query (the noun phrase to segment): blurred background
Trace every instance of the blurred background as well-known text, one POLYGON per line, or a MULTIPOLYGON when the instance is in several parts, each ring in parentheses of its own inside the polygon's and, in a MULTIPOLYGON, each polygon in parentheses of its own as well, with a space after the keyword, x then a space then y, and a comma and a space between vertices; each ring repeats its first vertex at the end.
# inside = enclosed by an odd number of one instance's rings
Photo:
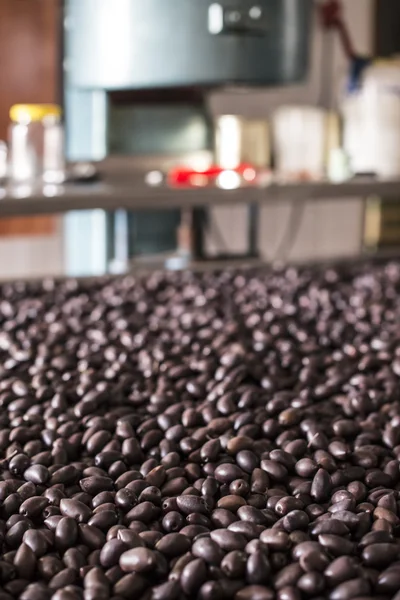
POLYGON ((400 4, 383 0, 279 0, 214 2, 201 0, 0 0, 0 141, 0 264, 0 278, 55 275, 90 275, 124 271, 145 257, 215 260, 316 260, 358 256, 360 252, 397 251, 400 243, 400 4), (197 208, 168 207, 166 188, 182 198, 188 190, 200 194, 197 208), (157 210, 135 210, 135 199, 147 185, 162 200, 157 210), (248 202, 249 189, 265 190, 272 185, 278 199, 272 202, 248 202), (35 206, 52 197, 55 205, 61 197, 64 208, 35 215, 35 206), (308 201, 307 190, 314 201, 321 181, 324 185, 322 202, 308 201), (243 202, 229 203, 229 193, 243 193, 243 202), (31 209, 18 210, 20 199, 29 200, 31 209), (362 195, 357 194, 358 187, 344 183, 363 181, 362 195), (390 198, 385 196, 387 188, 376 183, 390 182, 390 198), (124 202, 118 199, 124 181, 124 202))

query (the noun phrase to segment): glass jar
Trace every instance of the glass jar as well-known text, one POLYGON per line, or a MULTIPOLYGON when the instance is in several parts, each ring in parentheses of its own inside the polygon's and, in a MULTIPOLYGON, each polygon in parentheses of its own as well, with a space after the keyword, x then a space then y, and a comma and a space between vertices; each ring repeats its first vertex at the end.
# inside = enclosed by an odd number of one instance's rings
POLYGON ((31 184, 41 182, 57 184, 65 180, 64 133, 61 118, 61 109, 58 105, 46 104, 19 105, 12 106, 10 113, 11 123, 10 134, 9 174, 12 182, 17 183, 31 184))

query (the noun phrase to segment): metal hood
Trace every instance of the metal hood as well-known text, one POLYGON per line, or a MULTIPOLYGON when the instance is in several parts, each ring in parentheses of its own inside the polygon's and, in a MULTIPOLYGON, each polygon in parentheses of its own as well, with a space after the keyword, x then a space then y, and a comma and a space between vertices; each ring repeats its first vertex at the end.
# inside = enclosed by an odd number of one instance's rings
POLYGON ((66 53, 69 84, 75 87, 109 89, 139 89, 163 87, 241 85, 274 85, 297 82, 306 77, 309 54, 309 33, 313 0, 221 0, 217 2, 209 0, 68 0, 66 4, 66 53))

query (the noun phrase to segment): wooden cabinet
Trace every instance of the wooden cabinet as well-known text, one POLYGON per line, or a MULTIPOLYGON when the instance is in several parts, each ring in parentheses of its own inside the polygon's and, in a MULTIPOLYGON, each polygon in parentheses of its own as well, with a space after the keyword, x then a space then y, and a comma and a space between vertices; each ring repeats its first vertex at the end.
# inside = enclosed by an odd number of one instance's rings
POLYGON ((400 2, 388 2, 385 0, 376 0, 375 5, 375 52, 377 56, 384 57, 392 56, 400 52, 400 2))
MULTIPOLYGON (((33 103, 60 102, 61 92, 62 0, 0 0, 0 139, 7 139, 10 106, 16 103, 33 103)), ((0 236, 11 235, 46 235, 54 233, 56 226, 56 218, 39 216, 31 218, 12 218, 0 220, 0 236)))

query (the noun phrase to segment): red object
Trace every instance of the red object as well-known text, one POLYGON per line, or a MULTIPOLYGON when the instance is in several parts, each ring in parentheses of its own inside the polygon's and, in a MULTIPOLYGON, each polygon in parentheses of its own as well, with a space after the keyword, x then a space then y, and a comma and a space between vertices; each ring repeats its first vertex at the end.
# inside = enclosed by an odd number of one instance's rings
POLYGON ((342 22, 342 8, 338 0, 329 0, 320 5, 320 14, 322 25, 325 29, 336 28, 338 24, 342 22))
POLYGON ((320 5, 319 9, 322 27, 328 30, 338 30, 344 50, 349 59, 353 59, 356 58, 356 54, 354 50, 349 32, 343 18, 343 10, 341 0, 328 0, 320 5))
MULTIPOLYGON (((172 186, 195 186, 195 180, 201 177, 207 179, 207 183, 211 183, 222 173, 227 170, 216 165, 214 165, 203 171, 194 170, 183 167, 177 167, 171 170, 168 175, 168 183, 172 186)), ((241 175, 248 169, 253 169, 252 165, 246 164, 242 164, 234 169, 229 169, 241 175)))

